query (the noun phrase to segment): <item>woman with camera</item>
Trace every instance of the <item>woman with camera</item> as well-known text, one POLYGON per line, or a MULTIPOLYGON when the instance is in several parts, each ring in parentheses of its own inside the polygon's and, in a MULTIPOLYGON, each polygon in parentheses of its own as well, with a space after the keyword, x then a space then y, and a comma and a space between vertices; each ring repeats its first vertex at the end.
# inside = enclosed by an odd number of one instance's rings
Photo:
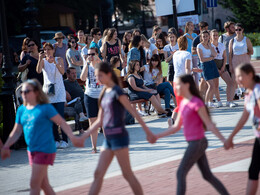
MULTIPOLYGON (((44 52, 40 53, 39 56, 39 60, 37 65, 36 70, 39 73, 43 72, 43 76, 44 80, 43 90, 48 96, 50 102, 61 116, 64 117, 64 105, 66 101, 66 94, 62 76, 64 73, 64 66, 63 59, 60 57, 54 57, 54 47, 49 43, 45 43, 43 47, 44 51, 44 52)), ((59 135, 58 128, 57 124, 53 124, 53 129, 54 137, 56 144, 56 148, 67 148, 68 146, 68 141, 67 136, 62 130, 62 141, 59 135)))

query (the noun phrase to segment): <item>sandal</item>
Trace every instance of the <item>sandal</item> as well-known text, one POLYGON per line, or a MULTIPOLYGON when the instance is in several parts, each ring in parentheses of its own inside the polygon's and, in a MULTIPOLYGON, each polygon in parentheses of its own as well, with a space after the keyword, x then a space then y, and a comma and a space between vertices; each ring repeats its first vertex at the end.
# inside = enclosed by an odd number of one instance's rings
POLYGON ((92 148, 92 152, 91 153, 93 154, 98 153, 96 148, 92 148))

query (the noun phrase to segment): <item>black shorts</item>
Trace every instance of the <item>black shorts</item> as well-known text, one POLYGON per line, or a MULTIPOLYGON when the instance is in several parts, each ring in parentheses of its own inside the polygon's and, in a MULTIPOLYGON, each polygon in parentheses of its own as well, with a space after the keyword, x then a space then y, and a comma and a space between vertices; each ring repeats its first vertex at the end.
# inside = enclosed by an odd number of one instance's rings
POLYGON ((251 162, 249 169, 249 179, 252 180, 257 180, 259 179, 260 165, 260 138, 256 138, 255 141, 253 151, 251 162))
POLYGON ((94 118, 98 116, 98 109, 99 111, 98 104, 98 99, 94 98, 91 97, 85 94, 84 95, 84 102, 86 110, 87 116, 89 118, 94 118))

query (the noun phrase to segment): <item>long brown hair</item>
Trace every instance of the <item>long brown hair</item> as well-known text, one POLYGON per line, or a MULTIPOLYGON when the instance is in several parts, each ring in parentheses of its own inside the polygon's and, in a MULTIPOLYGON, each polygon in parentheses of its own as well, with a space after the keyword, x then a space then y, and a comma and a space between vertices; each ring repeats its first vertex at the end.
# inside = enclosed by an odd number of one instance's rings
MULTIPOLYGON (((40 104, 45 104, 49 103, 49 101, 48 96, 44 93, 42 89, 42 85, 40 83, 37 79, 30 79, 26 81, 21 84, 21 86, 28 84, 32 87, 34 92, 38 92, 38 94, 36 98, 37 103, 40 104)), ((24 99, 23 103, 26 107, 27 103, 24 99)))
POLYGON ((23 40, 22 47, 22 51, 27 51, 28 45, 27 47, 28 43, 28 42, 30 39, 31 38, 27 37, 23 40))
MULTIPOLYGON (((181 76, 178 78, 182 81, 181 82, 186 84, 187 82, 189 85, 189 90, 192 95, 198 98, 203 102, 204 102, 203 98, 201 97, 198 89, 195 83, 193 76, 189 74, 185 74, 181 76)), ((205 106, 206 110, 206 111, 210 118, 210 114, 207 106, 205 106)), ((205 131, 207 130, 206 127, 206 126, 203 122, 205 131)))
POLYGON ((113 37, 113 36, 116 31, 116 29, 114 28, 110 28, 108 31, 107 35, 106 36, 106 41, 110 41, 113 37))
POLYGON ((135 66, 137 62, 138 63, 140 64, 141 63, 137 60, 131 60, 129 63, 129 64, 127 72, 126 79, 127 79, 129 75, 133 74, 135 70, 135 66))
MULTIPOLYGON (((111 78, 112 80, 115 84, 116 85, 120 86, 120 84, 118 79, 110 64, 106 62, 101 62, 97 64, 96 63, 95 69, 106 74, 112 73, 111 74, 111 78)), ((104 87, 100 94, 98 102, 100 108, 101 105, 101 102, 103 97, 106 90, 106 87, 104 87)))
POLYGON ((160 58, 158 54, 153 54, 150 60, 149 65, 149 72, 152 73, 153 65, 152 66, 152 61, 157 61, 158 63, 156 67, 159 71, 158 75, 161 75, 162 73, 162 69, 161 62, 160 58))

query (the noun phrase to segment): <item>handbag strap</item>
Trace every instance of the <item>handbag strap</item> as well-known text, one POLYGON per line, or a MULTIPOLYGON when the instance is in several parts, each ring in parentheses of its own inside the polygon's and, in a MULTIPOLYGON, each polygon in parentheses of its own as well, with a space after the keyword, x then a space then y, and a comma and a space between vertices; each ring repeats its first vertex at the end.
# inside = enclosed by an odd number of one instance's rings
POLYGON ((87 75, 88 73, 88 83, 90 87, 90 79, 89 68, 89 66, 90 68, 89 63, 87 63, 88 71, 87 75))
POLYGON ((54 84, 56 84, 56 71, 57 67, 56 66, 56 61, 54 57, 55 72, 54 75, 54 84))

